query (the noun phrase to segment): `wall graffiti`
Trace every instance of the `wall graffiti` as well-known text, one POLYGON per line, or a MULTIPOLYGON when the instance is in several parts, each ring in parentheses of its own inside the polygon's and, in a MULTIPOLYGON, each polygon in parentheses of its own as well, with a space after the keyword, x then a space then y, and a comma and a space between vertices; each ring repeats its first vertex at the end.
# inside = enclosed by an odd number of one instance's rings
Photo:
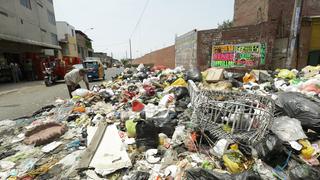
POLYGON ((246 44, 224 45, 214 45, 212 48, 212 55, 211 66, 214 67, 222 67, 226 68, 239 67, 252 67, 265 64, 265 61, 266 47, 264 43, 246 43, 246 44))

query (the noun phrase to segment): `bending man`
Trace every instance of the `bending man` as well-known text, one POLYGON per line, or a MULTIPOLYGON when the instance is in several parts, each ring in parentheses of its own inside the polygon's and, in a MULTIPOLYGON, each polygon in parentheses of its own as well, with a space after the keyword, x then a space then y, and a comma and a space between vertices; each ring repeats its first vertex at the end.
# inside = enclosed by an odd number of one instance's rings
POLYGON ((79 82, 83 80, 85 83, 88 90, 89 90, 89 82, 87 76, 87 70, 83 69, 74 69, 66 74, 64 78, 69 92, 70 98, 72 98, 72 97, 71 93, 77 89, 81 88, 81 85, 80 87, 79 82))

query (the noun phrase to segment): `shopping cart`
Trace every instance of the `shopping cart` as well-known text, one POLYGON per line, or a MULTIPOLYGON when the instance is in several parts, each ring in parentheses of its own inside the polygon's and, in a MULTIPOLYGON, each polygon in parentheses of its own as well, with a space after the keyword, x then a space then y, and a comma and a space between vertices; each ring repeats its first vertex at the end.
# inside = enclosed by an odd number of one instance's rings
POLYGON ((197 124, 202 129, 210 133, 211 136, 218 138, 226 138, 231 139, 237 142, 243 142, 249 145, 253 145, 263 139, 267 133, 268 129, 272 122, 274 117, 275 103, 271 98, 242 92, 227 92, 223 91, 199 90, 193 81, 188 81, 191 100, 191 104, 193 108, 193 113, 191 119, 193 124, 197 124))

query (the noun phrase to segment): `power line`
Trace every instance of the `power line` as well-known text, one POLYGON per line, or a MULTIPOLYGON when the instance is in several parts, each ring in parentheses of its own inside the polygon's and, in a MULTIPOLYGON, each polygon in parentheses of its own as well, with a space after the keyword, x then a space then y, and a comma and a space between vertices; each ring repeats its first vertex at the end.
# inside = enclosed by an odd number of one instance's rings
POLYGON ((144 7, 142 12, 135 27, 134 28, 132 33, 131 34, 130 39, 131 39, 138 27, 142 19, 147 8, 150 1, 151 0, 147 0, 144 7))

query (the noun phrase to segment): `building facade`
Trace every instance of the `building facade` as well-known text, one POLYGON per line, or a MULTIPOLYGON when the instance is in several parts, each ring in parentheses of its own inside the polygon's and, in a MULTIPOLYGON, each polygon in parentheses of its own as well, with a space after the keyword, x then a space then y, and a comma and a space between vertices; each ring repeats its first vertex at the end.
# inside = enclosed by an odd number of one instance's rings
POLYGON ((212 66, 231 68, 244 67, 247 69, 261 68, 265 69, 284 68, 288 67, 300 69, 307 65, 313 65, 320 64, 320 4, 320 0, 305 0, 303 1, 299 32, 297 36, 297 44, 293 58, 288 60, 288 53, 292 19, 294 10, 294 0, 284 0, 280 1, 274 0, 235 0, 233 27, 222 29, 213 29, 201 31, 194 30, 176 38, 176 50, 175 54, 176 66, 183 66, 188 69, 195 66, 202 70, 212 66))
MULTIPOLYGON (((76 37, 75 28, 71 25, 66 22, 62 21, 57 21, 57 28, 59 45, 61 46, 61 51, 59 51, 59 57, 62 61, 61 60, 62 65, 59 66, 63 67, 64 71, 69 71, 72 67, 72 65, 81 63, 81 61, 78 54, 77 41, 76 37)), ((67 72, 60 72, 61 74, 65 74, 67 72)))
POLYGON ((110 56, 107 55, 107 53, 101 52, 94 52, 93 55, 93 57, 96 57, 100 58, 101 62, 106 66, 108 67, 112 67, 113 63, 113 61, 114 59, 110 56))
POLYGON ((58 48, 60 49, 57 39, 57 30, 54 9, 52 0, 0 0, 0 73, 0 82, 8 81, 12 80, 10 66, 9 68, 10 63, 17 63, 23 73, 20 79, 29 80, 41 79, 43 66, 42 68, 41 62, 48 58, 53 59, 56 57, 58 48))
POLYGON ((92 41, 86 34, 79 30, 76 30, 75 33, 76 33, 76 37, 78 53, 78 57, 81 58, 82 62, 84 60, 88 57, 93 57, 93 54, 94 50, 92 49, 92 45, 91 41, 92 41))

